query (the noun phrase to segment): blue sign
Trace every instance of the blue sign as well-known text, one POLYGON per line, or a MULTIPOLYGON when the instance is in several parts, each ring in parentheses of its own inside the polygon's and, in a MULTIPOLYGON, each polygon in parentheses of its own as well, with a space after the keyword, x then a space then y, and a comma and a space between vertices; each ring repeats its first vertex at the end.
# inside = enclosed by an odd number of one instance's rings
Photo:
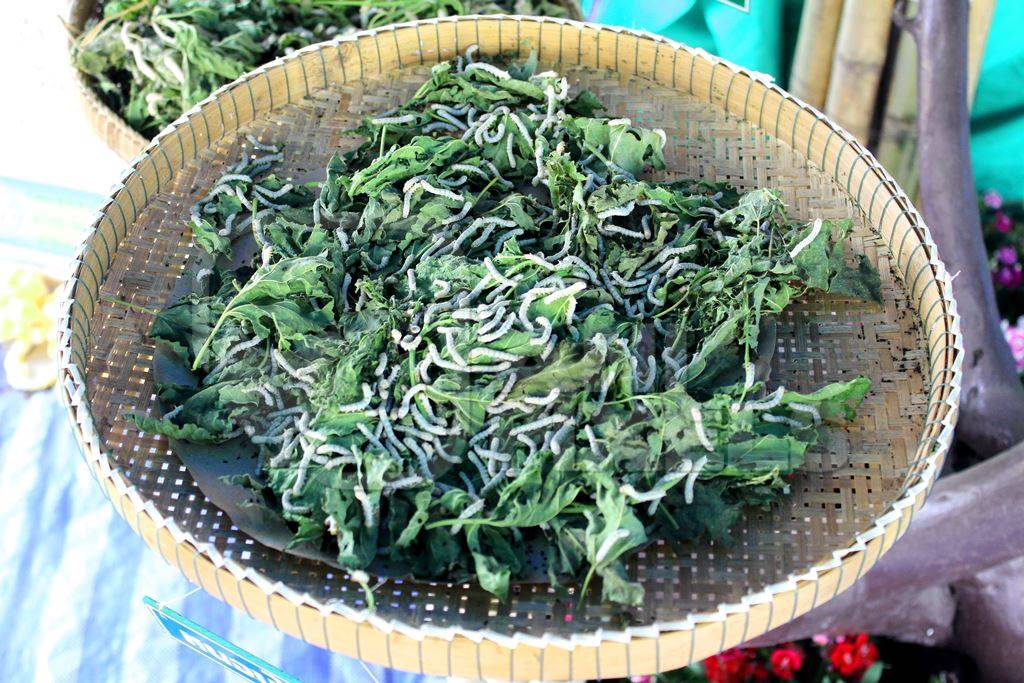
POLYGON ((226 669, 253 683, 301 683, 299 680, 238 647, 167 607, 162 606, 150 597, 146 596, 142 600, 171 637, 198 653, 219 664, 226 669))

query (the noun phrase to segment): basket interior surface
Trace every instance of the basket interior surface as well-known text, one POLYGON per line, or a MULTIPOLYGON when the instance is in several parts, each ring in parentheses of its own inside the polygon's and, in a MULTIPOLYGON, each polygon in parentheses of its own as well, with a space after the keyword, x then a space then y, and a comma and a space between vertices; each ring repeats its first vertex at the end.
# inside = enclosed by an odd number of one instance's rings
MULTIPOLYGON (((734 528, 731 546, 697 545, 678 552, 661 543, 648 547, 630 564, 630 571, 646 588, 646 605, 627 616, 601 605, 599 591, 591 590, 579 610, 556 597, 546 584, 518 584, 505 604, 475 586, 390 579, 377 589, 377 614, 383 619, 506 633, 559 634, 678 621, 762 589, 827 558, 833 550, 847 545, 891 504, 905 483, 923 430, 928 403, 928 359, 917 310, 892 267, 890 249, 831 176, 809 164, 800 152, 699 98, 632 75, 562 63, 548 64, 568 76, 572 87, 594 90, 612 115, 666 130, 668 170, 656 178, 696 177, 729 181, 740 188, 769 187, 780 189, 794 219, 852 219, 856 226, 847 250, 868 256, 881 272, 883 304, 815 295, 787 309, 780 318, 770 384, 808 390, 863 373, 873 386, 853 425, 830 429, 792 484, 792 495, 770 511, 750 510, 734 528)), ((416 66, 315 90, 303 99, 278 106, 208 146, 144 203, 119 247, 110 246, 110 262, 91 321, 85 368, 91 410, 112 462, 145 499, 200 542, 212 544, 222 554, 322 604, 339 603, 362 608, 363 591, 337 570, 263 547, 233 527, 226 515, 206 500, 163 437, 140 433, 124 414, 158 410, 152 379, 153 346, 146 336, 152 315, 112 302, 118 300, 157 310, 165 305, 178 278, 190 277, 197 252, 187 225, 190 209, 243 154, 254 153, 244 134, 284 147, 284 162, 277 173, 299 181, 320 180, 330 155, 355 147, 357 139, 346 133, 368 114, 379 113, 406 99, 427 77, 429 66, 416 66)), ((233 91, 221 109, 232 107, 233 91)))

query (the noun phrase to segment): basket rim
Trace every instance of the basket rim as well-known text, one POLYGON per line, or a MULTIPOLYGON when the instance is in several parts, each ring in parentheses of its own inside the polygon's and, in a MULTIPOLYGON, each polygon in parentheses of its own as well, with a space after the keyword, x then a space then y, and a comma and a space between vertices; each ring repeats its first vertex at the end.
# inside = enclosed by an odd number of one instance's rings
MULTIPOLYGON (((60 386, 81 446, 95 476, 106 478, 104 490, 128 500, 135 509, 136 519, 141 511, 150 517, 158 529, 165 528, 178 544, 187 543, 219 569, 225 569, 239 580, 248 579, 268 595, 277 594, 295 605, 310 606, 325 615, 333 611, 358 623, 367 623, 387 633, 394 631, 421 641, 428 636, 450 641, 461 636, 479 644, 482 639, 510 649, 519 644, 570 649, 578 645, 595 646, 610 642, 623 643, 635 638, 656 638, 672 632, 695 630, 700 624, 725 621, 729 616, 750 611, 756 604, 771 603, 786 593, 793 593, 793 617, 798 616, 798 590, 812 584, 816 587, 812 607, 827 601, 846 588, 841 577, 832 596, 818 596, 817 587, 825 575, 839 569, 852 557, 860 555, 860 574, 875 563, 905 531, 914 512, 921 506, 935 480, 952 439, 961 386, 963 353, 959 318, 948 271, 938 257, 938 251, 923 220, 899 185, 860 142, 819 111, 788 93, 763 74, 750 71, 704 51, 648 32, 565 19, 508 15, 473 15, 406 22, 359 32, 304 48, 271 62, 216 90, 160 133, 136 156, 102 208, 88 235, 76 253, 64 292, 59 329, 60 386), (84 379, 73 358, 71 314, 84 257, 117 193, 145 163, 156 165, 153 154, 180 128, 188 126, 205 105, 254 78, 311 54, 406 28, 473 21, 527 21, 568 25, 576 29, 629 35, 710 64, 713 72, 719 66, 745 77, 798 108, 795 116, 808 114, 842 142, 839 155, 848 147, 868 166, 860 186, 868 174, 891 195, 881 216, 895 200, 927 254, 927 265, 939 295, 940 315, 931 326, 945 325, 942 355, 948 359, 938 375, 948 379, 931 388, 923 433, 933 428, 937 433, 918 442, 931 450, 912 463, 900 493, 868 527, 825 559, 789 575, 788 579, 745 594, 739 602, 719 604, 717 609, 690 614, 683 620, 656 622, 648 626, 628 626, 620 630, 600 629, 564 637, 551 634, 536 636, 519 633, 510 636, 492 631, 407 623, 397 619, 383 619, 366 610, 358 610, 346 605, 329 605, 270 580, 259 572, 221 555, 216 548, 181 529, 173 518, 162 515, 151 500, 145 499, 110 460, 90 412, 84 379), (879 553, 868 563, 869 546, 879 545, 879 553)), ((734 113, 711 97, 704 102, 750 122, 744 114, 734 113)), ((878 232, 878 223, 871 219, 875 196, 867 219, 873 231, 878 232)), ((771 137, 790 146, 777 132, 771 137)), ((767 629, 746 634, 753 638, 767 629)), ((864 210, 858 196, 854 204, 864 210)))

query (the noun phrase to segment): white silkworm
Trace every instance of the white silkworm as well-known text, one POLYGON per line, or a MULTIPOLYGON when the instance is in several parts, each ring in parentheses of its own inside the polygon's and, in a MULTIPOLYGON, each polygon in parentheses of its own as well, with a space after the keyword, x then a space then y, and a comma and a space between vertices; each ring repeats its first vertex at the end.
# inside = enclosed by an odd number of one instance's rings
MULTIPOLYGON (((483 509, 485 502, 482 498, 479 498, 472 502, 458 515, 458 519, 467 519, 474 516, 483 509)), ((461 531, 464 526, 460 524, 451 525, 450 532, 453 536, 461 531)))
POLYGON ((283 185, 277 190, 271 190, 260 185, 255 185, 254 189, 265 196, 274 199, 279 198, 293 189, 293 185, 289 183, 283 185))
POLYGON ((518 379, 518 375, 516 372, 512 372, 508 377, 505 383, 492 403, 501 403, 508 397, 512 390, 514 385, 518 379))
POLYGON ((787 404, 790 409, 794 411, 806 413, 811 415, 815 425, 821 423, 821 416, 819 411, 815 406, 808 404, 793 402, 787 404))
POLYGON ((370 385, 363 382, 362 387, 363 399, 352 403, 344 404, 340 404, 337 408, 338 411, 342 413, 349 413, 359 411, 368 407, 372 398, 372 393, 370 385))
POLYGON ((503 177, 495 165, 489 160, 484 160, 483 163, 490 171, 495 179, 505 187, 513 187, 514 184, 503 177))
POLYGON ((349 449, 339 445, 325 443, 320 445, 315 449, 315 453, 319 455, 331 454, 346 455, 344 456, 352 455, 352 451, 349 449))
POLYGON ((774 408, 780 404, 785 392, 784 387, 779 387, 763 401, 749 401, 744 404, 743 410, 768 410, 774 408))
POLYGON ((599 227, 599 229, 607 234, 619 234, 637 239, 644 239, 645 235, 641 232, 631 230, 612 224, 607 224, 599 227))
POLYGON ((507 116, 511 120, 526 142, 530 147, 534 147, 534 140, 518 115, 514 112, 510 112, 507 116))
POLYGON ((753 363, 745 362, 744 366, 745 374, 745 378, 743 387, 744 391, 749 390, 753 386, 755 379, 755 367, 753 363))
POLYGON ((549 445, 549 447, 555 455, 559 455, 562 451, 561 440, 567 436, 569 432, 575 425, 575 420, 569 419, 557 430, 551 438, 549 445))
POLYGON ((170 420, 181 412, 185 408, 183 403, 172 410, 164 414, 163 419, 166 420, 170 420))
POLYGON ((235 194, 239 200, 242 204, 247 210, 252 211, 253 207, 251 203, 245 195, 240 186, 235 186, 235 194))
POLYGON ((771 423, 784 424, 795 429, 802 429, 807 427, 808 425, 800 422, 792 418, 784 416, 776 415, 769 413, 761 414, 761 418, 765 421, 771 423))
POLYGON ((793 248, 790 253, 790 258, 795 259, 797 255, 813 242, 820 232, 823 224, 822 220, 819 218, 814 221, 811 232, 793 248))
POLYGON ((443 220, 439 223, 443 226, 449 225, 457 222, 463 219, 469 212, 472 208, 472 204, 469 202, 465 202, 462 208, 458 214, 454 214, 443 220))
POLYGON ((417 118, 415 114, 410 113, 401 116, 381 117, 371 119, 371 124, 376 125, 390 125, 394 124, 397 125, 415 122, 417 118))
POLYGON ((409 414, 411 403, 416 395, 428 388, 426 384, 419 383, 406 390, 399 408, 397 415, 398 419, 402 419, 409 414))
POLYGON ((484 260, 485 267, 490 275, 496 282, 505 287, 515 288, 518 285, 515 281, 508 278, 498 271, 490 257, 486 257, 484 260))
POLYGON ((662 490, 657 490, 653 489, 642 493, 636 491, 636 490, 631 484, 625 484, 619 487, 619 491, 627 497, 636 502, 649 502, 659 500, 665 496, 666 492, 662 490))
POLYGON ((653 306, 658 307, 664 306, 666 300, 657 298, 654 293, 658 284, 659 275, 655 273, 647 287, 646 294, 646 298, 653 306))
POLYGON ((482 347, 475 347, 469 352, 468 356, 470 360, 485 356, 500 361, 518 362, 522 360, 523 356, 516 354, 499 350, 482 347))
POLYGON ((474 448, 474 452, 481 456, 490 460, 493 460, 501 462, 510 462, 512 457, 510 454, 504 453, 491 449, 483 448, 478 446, 474 448))
POLYGON ((620 528, 615 530, 606 537, 596 553, 594 563, 598 564, 602 563, 607 555, 618 541, 628 537, 630 532, 626 529, 620 528))
POLYGON ((397 452, 390 448, 384 445, 376 435, 369 429, 365 423, 361 422, 357 424, 357 428, 370 443, 382 452, 391 454, 396 457, 398 456, 397 452))
POLYGON ((449 168, 453 171, 457 171, 470 174, 478 175, 485 178, 487 177, 486 173, 479 168, 478 167, 466 164, 454 164, 449 168))
POLYGON ((557 414, 541 418, 512 429, 509 433, 510 436, 516 436, 543 428, 555 424, 559 424, 571 419, 566 416, 561 414, 557 414))
POLYGON ((513 149, 513 140, 514 136, 511 130, 509 132, 506 139, 506 153, 508 162, 511 169, 516 169, 516 162, 513 149))
POLYGON ((691 244, 684 247, 676 247, 665 250, 658 254, 655 261, 664 262, 671 257, 684 255, 696 250, 697 246, 696 244, 691 244))
POLYGON ((418 475, 410 475, 386 483, 384 487, 384 493, 387 494, 392 493, 393 491, 406 489, 415 487, 423 483, 424 479, 418 475))
POLYGON ((529 343, 532 345, 542 346, 547 344, 550 339, 553 328, 549 320, 543 316, 538 316, 535 322, 542 327, 542 332, 541 336, 530 339, 529 343))
POLYGON ((433 481, 433 475, 429 469, 428 458, 424 449, 412 438, 406 437, 403 442, 406 447, 417 457, 417 464, 419 465, 422 476, 429 481, 433 481))
POLYGON ((516 320, 515 315, 509 315, 501 325, 496 329, 485 334, 478 334, 477 339, 480 343, 488 343, 504 337, 512 327, 516 320))
POLYGON ((646 285, 648 281, 648 277, 641 277, 634 280, 626 280, 616 271, 613 269, 608 271, 612 279, 618 284, 624 288, 640 287, 646 285))
POLYGON ((586 289, 586 282, 577 282, 572 285, 555 291, 544 297, 543 302, 546 304, 550 304, 560 299, 574 295, 586 289))
POLYGON ((294 514, 308 514, 312 508, 308 506, 302 506, 293 504, 291 501, 292 496, 295 495, 292 490, 289 489, 284 492, 281 498, 282 509, 287 512, 294 514))
POLYGON ((527 446, 528 451, 530 456, 533 456, 537 451, 537 446, 535 442, 529 437, 524 433, 518 434, 515 438, 522 443, 527 446))
POLYGON ((464 73, 469 73, 473 71, 483 71, 493 76, 499 80, 507 80, 511 78, 510 74, 506 71, 487 63, 481 62, 475 62, 468 64, 465 68, 464 73))
POLYGON ((308 378, 304 377, 300 372, 290 365, 278 349, 274 348, 272 351, 272 356, 281 367, 283 369, 290 375, 301 383, 308 383, 308 378))
POLYGON ((707 456, 703 456, 692 465, 687 477, 684 490, 684 500, 686 504, 692 504, 694 496, 694 486, 698 476, 708 460, 707 456))
POLYGON ((537 297, 548 293, 552 290, 549 288, 537 288, 535 287, 525 293, 518 312, 519 319, 527 330, 534 330, 534 325, 528 316, 528 311, 530 306, 537 297))
POLYGON ((560 394, 560 389, 555 386, 547 395, 540 397, 527 396, 522 399, 523 403, 544 407, 549 405, 555 401, 560 394))
POLYGON ((699 408, 695 407, 691 407, 690 413, 694 421, 695 430, 699 441, 704 448, 709 451, 715 451, 714 446, 708 437, 704 427, 702 414, 699 408))
POLYGON ((491 373, 502 372, 510 367, 510 363, 506 361, 495 365, 476 365, 472 366, 465 364, 461 365, 451 362, 445 360, 440 357, 435 346, 431 343, 428 348, 428 352, 432 363, 442 368, 465 373, 491 373))
POLYGON ((603 220, 610 217, 623 216, 627 216, 631 214, 635 208, 635 200, 631 200, 623 205, 604 210, 597 213, 597 218, 603 220))
POLYGON ((478 309, 461 309, 454 311, 451 315, 456 320, 461 320, 478 322, 486 320, 494 316, 494 311, 478 309))
POLYGON ((552 335, 541 354, 540 357, 542 361, 546 361, 547 359, 553 351, 558 340, 558 338, 556 335, 552 335))
POLYGON ((277 153, 280 151, 279 147, 272 145, 260 142, 256 137, 251 134, 246 134, 245 136, 247 141, 258 151, 273 153, 277 153))
POLYGON ((445 188, 439 188, 432 185, 425 180, 420 179, 410 185, 407 182, 403 202, 403 218, 407 218, 411 210, 411 200, 416 190, 419 189, 432 194, 458 202, 465 202, 465 196, 455 193, 445 188))
POLYGON ((435 296, 446 296, 450 292, 451 288, 451 283, 446 281, 436 279, 432 281, 432 284, 435 289, 435 296))
POLYGON ((445 341, 445 346, 449 355, 456 364, 460 366, 464 366, 468 365, 467 361, 463 358, 456 348, 453 334, 450 329, 444 329, 443 334, 445 341))
POLYGON ((412 426, 399 424, 393 426, 396 432, 400 432, 404 434, 407 434, 417 439, 424 441, 430 441, 433 437, 430 433, 412 426))

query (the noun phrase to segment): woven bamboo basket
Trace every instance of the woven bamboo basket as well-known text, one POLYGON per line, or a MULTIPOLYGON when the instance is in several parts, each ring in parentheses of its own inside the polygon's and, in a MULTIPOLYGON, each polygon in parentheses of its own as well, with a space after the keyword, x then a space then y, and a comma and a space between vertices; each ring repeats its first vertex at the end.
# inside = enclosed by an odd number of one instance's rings
POLYGON ((207 591, 252 616, 318 646, 391 667, 437 675, 510 679, 571 679, 646 674, 681 667, 777 627, 849 588, 902 535, 936 478, 951 439, 960 389, 960 329, 949 276, 919 215, 891 177, 860 144, 824 116, 759 76, 685 46, 648 34, 569 21, 521 17, 466 17, 391 26, 304 49, 223 87, 155 139, 133 163, 104 205, 75 259, 60 327, 60 385, 90 470, 113 504, 150 547, 207 591), (223 512, 209 504, 162 437, 140 433, 123 414, 155 407, 148 309, 160 308, 197 254, 187 224, 189 209, 245 150, 247 133, 287 147, 284 174, 302 180, 318 178, 330 154, 357 144, 346 132, 365 115, 389 109, 416 89, 433 62, 454 57, 476 43, 484 55, 523 55, 537 49, 543 66, 561 70, 573 86, 591 88, 613 113, 668 132, 668 177, 686 176, 779 188, 796 218, 851 218, 856 226, 847 248, 867 256, 882 272, 882 305, 826 296, 810 298, 788 309, 779 320, 771 380, 807 390, 848 373, 867 374, 873 385, 854 425, 832 430, 793 484, 791 497, 770 511, 752 511, 736 525, 731 547, 701 546, 681 554, 664 545, 651 545, 630 564, 630 573, 646 587, 647 602, 626 625, 615 619, 593 590, 574 608, 543 584, 519 584, 504 604, 474 585, 388 580, 377 591, 376 612, 366 611, 360 587, 327 566, 265 548, 233 527, 223 512), (137 303, 130 311, 110 298, 137 303))
MULTIPOLYGON (((103 102, 97 94, 86 76, 76 69, 72 68, 77 98, 84 114, 93 130, 109 148, 126 161, 132 160, 146 147, 148 140, 135 130, 120 116, 103 102)), ((94 16, 97 7, 104 0, 71 0, 68 12, 67 24, 76 34, 82 31, 90 18, 94 16)), ((558 0, 558 4, 566 8, 569 16, 574 19, 583 19, 577 0, 558 0)))

